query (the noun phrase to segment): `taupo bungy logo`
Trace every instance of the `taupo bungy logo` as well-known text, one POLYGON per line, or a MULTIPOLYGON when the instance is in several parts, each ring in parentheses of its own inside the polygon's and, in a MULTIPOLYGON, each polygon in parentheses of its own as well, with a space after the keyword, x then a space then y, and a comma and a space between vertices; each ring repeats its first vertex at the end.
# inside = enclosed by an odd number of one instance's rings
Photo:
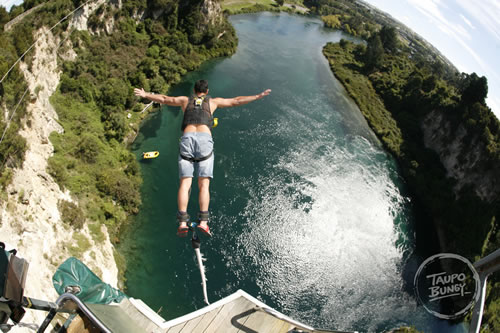
POLYGON ((442 319, 455 319, 465 315, 473 306, 479 297, 480 282, 478 274, 472 265, 467 259, 455 254, 447 253, 442 253, 430 257, 421 264, 415 276, 414 282, 415 290, 418 298, 426 310, 432 314, 442 319))

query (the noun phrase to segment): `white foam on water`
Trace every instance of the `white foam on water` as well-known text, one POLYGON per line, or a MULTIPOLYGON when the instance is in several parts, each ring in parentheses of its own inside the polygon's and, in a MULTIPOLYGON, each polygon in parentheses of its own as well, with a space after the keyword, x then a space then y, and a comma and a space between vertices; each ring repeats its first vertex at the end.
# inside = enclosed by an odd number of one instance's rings
POLYGON ((303 145, 290 154, 282 157, 269 176, 262 176, 253 187, 252 197, 244 213, 249 225, 239 239, 239 248, 252 259, 258 269, 256 279, 263 293, 277 300, 282 310, 301 320, 314 320, 313 325, 326 325, 340 329, 359 329, 359 324, 369 331, 377 329, 384 321, 398 317, 402 319, 416 309, 414 301, 402 292, 401 268, 404 250, 396 247, 399 229, 395 228, 394 218, 401 213, 405 201, 392 181, 386 165, 377 161, 377 155, 385 153, 372 147, 369 142, 361 137, 355 137, 344 147, 337 147, 334 143, 321 140, 303 145))

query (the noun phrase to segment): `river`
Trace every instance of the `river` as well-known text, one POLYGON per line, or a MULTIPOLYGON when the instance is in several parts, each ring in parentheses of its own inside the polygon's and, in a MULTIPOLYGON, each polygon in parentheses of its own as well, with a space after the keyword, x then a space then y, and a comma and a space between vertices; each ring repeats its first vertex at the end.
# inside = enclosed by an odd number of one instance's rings
MULTIPOLYGON (((209 80, 211 96, 228 97, 256 94, 270 87, 272 93, 263 99, 240 107, 216 110, 219 124, 213 131, 215 146, 215 171, 211 187, 212 239, 203 238, 201 249, 207 259, 208 297, 213 302, 239 289, 244 290, 285 314, 318 328, 379 332, 403 325, 413 325, 427 332, 462 332, 461 326, 450 326, 426 313, 417 303, 412 291, 412 275, 404 272, 415 270, 414 212, 395 162, 384 150, 355 105, 332 74, 321 51, 326 42, 353 38, 340 32, 324 28, 319 19, 286 14, 259 13, 230 17, 239 37, 238 51, 232 57, 211 61, 184 77, 182 82, 171 89, 168 95, 186 95, 191 93, 194 81, 201 78, 209 80)), ((133 245, 126 251, 129 268, 127 276, 127 294, 143 300, 168 320, 204 306, 199 274, 189 240, 176 237, 176 198, 178 183, 177 158, 182 112, 177 108, 165 107, 145 120, 133 148, 139 159, 143 151, 160 150, 159 158, 142 163, 143 182, 143 206, 129 235, 133 245)), ((197 190, 194 186, 189 209, 191 217, 197 214, 197 190)))

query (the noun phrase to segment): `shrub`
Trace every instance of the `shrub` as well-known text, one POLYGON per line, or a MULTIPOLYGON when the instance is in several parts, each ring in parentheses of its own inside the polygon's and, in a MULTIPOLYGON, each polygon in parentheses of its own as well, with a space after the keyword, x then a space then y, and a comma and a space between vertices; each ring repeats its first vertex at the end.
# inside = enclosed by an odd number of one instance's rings
POLYGON ((77 149, 76 153, 79 158, 88 163, 95 163, 100 152, 100 148, 99 147, 101 143, 99 139, 95 135, 88 133, 84 133, 81 138, 77 145, 77 149))
POLYGON ((74 242, 68 245, 69 254, 77 258, 81 258, 85 252, 89 250, 91 248, 91 244, 87 237, 85 235, 78 233, 74 233, 73 238, 74 242))
POLYGON ((0 186, 4 191, 8 185, 12 182, 12 179, 13 173, 11 168, 3 168, 0 172, 0 186))
POLYGON ((64 223, 68 224, 77 230, 83 227, 85 221, 85 217, 82 209, 75 204, 71 202, 64 200, 60 200, 58 203, 58 207, 61 214, 61 218, 64 223))
POLYGON ((321 16, 321 18, 325 25, 326 26, 330 28, 337 29, 341 27, 341 23, 338 15, 328 15, 324 16, 321 16))
POLYGON ((134 184, 127 176, 121 173, 118 173, 113 170, 106 170, 97 175, 97 182, 96 186, 101 193, 105 195, 111 196, 122 205, 127 211, 131 212, 136 211, 140 203, 140 197, 138 189, 138 184, 134 184))
POLYGON ((120 142, 122 141, 126 134, 128 130, 127 123, 124 113, 112 113, 108 119, 105 124, 106 133, 106 137, 109 139, 115 139, 120 142))
POLYGON ((127 98, 129 95, 129 91, 128 86, 123 80, 116 78, 111 78, 104 83, 102 91, 102 95, 101 99, 103 104, 112 106, 125 105, 127 98))

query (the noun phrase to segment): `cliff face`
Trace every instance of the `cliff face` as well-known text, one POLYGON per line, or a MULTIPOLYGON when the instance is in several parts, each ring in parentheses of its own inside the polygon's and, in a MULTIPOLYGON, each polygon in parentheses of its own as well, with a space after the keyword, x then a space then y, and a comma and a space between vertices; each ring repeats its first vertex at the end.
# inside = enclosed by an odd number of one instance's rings
POLYGON ((214 32, 218 34, 223 33, 224 19, 222 9, 219 2, 214 0, 204 0, 200 1, 196 0, 191 0, 189 1, 179 1, 179 15, 180 25, 185 29, 188 34, 190 39, 196 44, 200 44, 208 38, 212 38, 214 32))
MULTIPOLYGON (((36 44, 33 50, 33 62, 31 68, 25 63, 21 63, 20 67, 28 84, 31 102, 27 109, 28 118, 20 134, 26 139, 28 147, 22 167, 14 170, 12 183, 7 189, 8 198, 1 207, 0 224, 0 239, 18 250, 18 255, 26 259, 30 264, 26 282, 25 295, 54 302, 58 296, 52 285, 52 276, 59 265, 72 254, 71 249, 79 246, 75 236, 80 240, 86 240, 89 245, 79 258, 106 282, 116 286, 118 282, 118 272, 113 253, 113 248, 105 228, 101 230, 105 236, 104 242, 95 242, 87 226, 77 232, 62 222, 58 206, 60 200, 73 201, 71 193, 61 189, 47 172, 47 160, 55 151, 49 139, 50 133, 54 131, 61 133, 63 129, 58 122, 58 117, 49 100, 59 84, 60 74, 57 61, 58 56, 69 59, 75 56, 68 39, 62 44, 66 47, 64 53, 60 51, 61 37, 55 36, 45 27, 35 33, 36 44)), ((41 323, 46 314, 42 311, 28 311, 23 321, 28 322, 41 323)), ((73 19, 72 25, 84 30, 86 22, 81 15, 73 19)), ((94 7, 86 7, 83 11, 91 11, 94 7)), ((13 331, 25 331, 14 327, 13 331)))
POLYGON ((443 113, 434 111, 429 113, 423 122, 421 127, 424 134, 424 143, 426 147, 432 149, 438 154, 442 164, 446 171, 448 176, 456 180, 455 193, 458 197, 460 190, 467 186, 472 189, 478 197, 487 202, 491 203, 500 196, 500 169, 491 167, 485 145, 477 135, 471 135, 463 124, 456 125, 445 117, 443 113))
POLYGON ((204 18, 200 24, 199 28, 205 27, 209 25, 218 25, 222 23, 223 16, 222 13, 222 9, 219 2, 212 0, 206 0, 202 2, 200 9, 203 17, 204 18))
MULTIPOLYGON (((149 8, 149 14, 155 20, 163 16, 161 15, 175 13, 179 8, 180 16, 180 20, 193 14, 196 18, 196 28, 200 31, 205 31, 210 26, 219 26, 223 21, 223 14, 221 6, 219 2, 215 0, 194 0, 180 1, 174 0, 172 1, 168 1, 161 5, 157 5, 149 8)), ((137 17, 144 18, 144 13, 138 13, 137 17)))
POLYGON ((98 8, 106 2, 106 0, 97 0, 99 1, 92 2, 75 12, 70 22, 71 27, 78 30, 88 30, 88 21, 91 14, 98 8))

